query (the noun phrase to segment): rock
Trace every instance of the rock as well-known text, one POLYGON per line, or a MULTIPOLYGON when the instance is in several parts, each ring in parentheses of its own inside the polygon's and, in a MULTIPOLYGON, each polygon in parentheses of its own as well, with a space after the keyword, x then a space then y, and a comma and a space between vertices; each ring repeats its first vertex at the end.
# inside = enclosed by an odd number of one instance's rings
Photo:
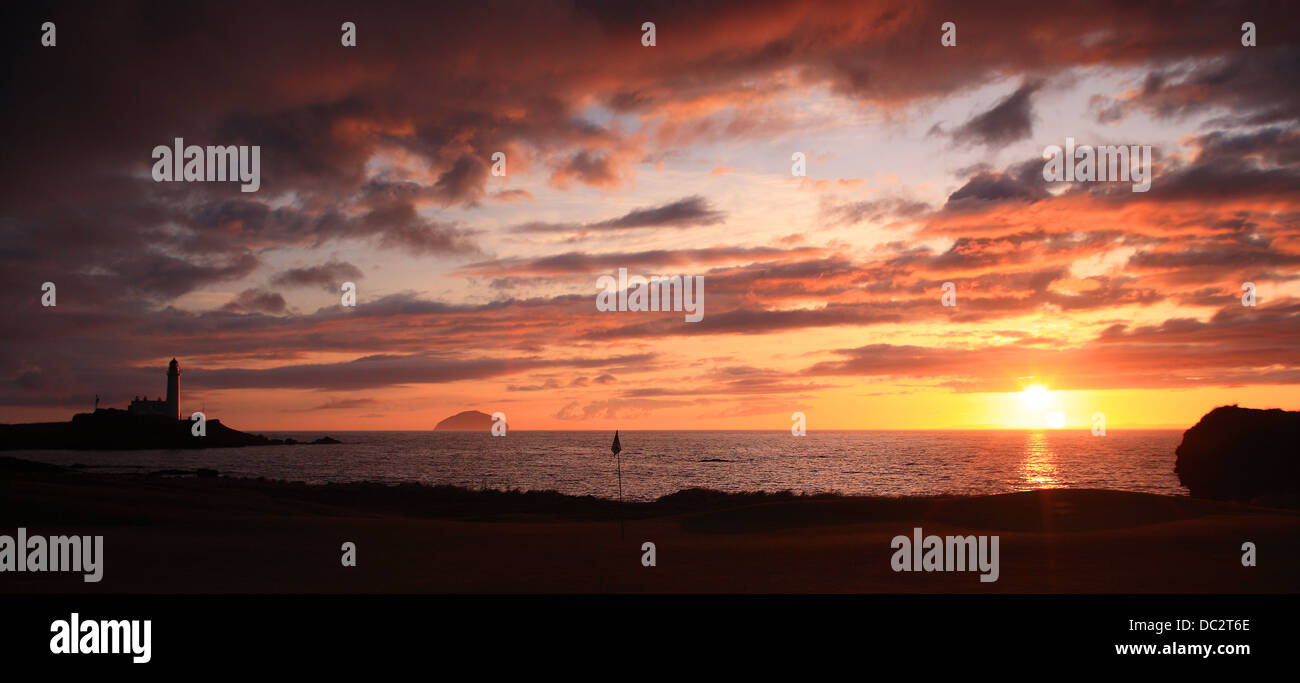
POLYGON ((494 421, 490 415, 474 410, 469 410, 457 414, 440 421, 435 427, 435 431, 489 431, 494 421))
POLYGON ((317 445, 337 444, 341 443, 341 442, 328 436, 323 436, 309 443, 317 445))
POLYGON ((1234 405, 1215 408, 1184 434, 1183 440, 1176 450, 1176 472, 1193 497, 1250 502, 1272 505, 1300 506, 1300 412, 1241 408, 1234 405))
POLYGON ((274 445, 282 445, 294 442, 245 433, 225 426, 217 419, 207 419, 205 436, 193 436, 191 421, 153 415, 138 415, 115 409, 99 409, 92 413, 76 414, 70 422, 58 423, 0 424, 0 450, 36 450, 41 449, 98 450, 190 449, 274 445))

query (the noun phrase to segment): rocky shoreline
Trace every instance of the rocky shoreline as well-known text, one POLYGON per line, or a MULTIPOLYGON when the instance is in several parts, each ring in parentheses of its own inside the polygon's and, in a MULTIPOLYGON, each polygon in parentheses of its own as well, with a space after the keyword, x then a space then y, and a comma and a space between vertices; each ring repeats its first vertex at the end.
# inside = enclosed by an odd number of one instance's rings
POLYGON ((35 423, 0 425, 0 450, 130 450, 225 448, 249 446, 315 444, 336 444, 340 442, 327 436, 308 442, 300 442, 293 439, 274 439, 229 428, 216 419, 207 420, 202 437, 194 435, 191 421, 171 419, 165 416, 135 415, 119 410, 108 409, 75 415, 70 422, 35 423))

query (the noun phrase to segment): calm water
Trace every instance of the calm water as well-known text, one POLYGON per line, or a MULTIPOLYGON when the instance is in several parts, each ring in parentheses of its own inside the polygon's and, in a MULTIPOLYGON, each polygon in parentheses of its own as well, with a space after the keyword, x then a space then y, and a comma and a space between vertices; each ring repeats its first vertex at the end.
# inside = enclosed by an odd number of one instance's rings
MULTIPOLYGON (((705 487, 727 491, 784 490, 896 496, 905 495, 1008 492, 1047 487, 1087 487, 1186 495, 1172 470, 1182 431, 1109 431, 1105 437, 1094 437, 1087 431, 1055 431, 813 432, 795 438, 787 432, 701 431, 622 431, 622 487, 627 500, 648 500, 689 487, 705 487)), ((612 432, 512 431, 505 437, 459 432, 334 432, 342 445, 261 447, 191 451, 29 451, 4 454, 63 465, 84 464, 92 471, 147 472, 164 469, 214 468, 226 475, 321 483, 361 481, 400 482, 559 491, 567 494, 617 497, 616 463, 609 450, 612 432)), ((265 431, 265 436, 313 439, 322 433, 265 431)))

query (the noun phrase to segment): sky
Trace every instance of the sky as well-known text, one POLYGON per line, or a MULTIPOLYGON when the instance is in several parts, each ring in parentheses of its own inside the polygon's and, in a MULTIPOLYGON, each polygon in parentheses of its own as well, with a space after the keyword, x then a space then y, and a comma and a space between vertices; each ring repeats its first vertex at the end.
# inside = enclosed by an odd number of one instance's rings
POLYGON ((808 429, 1090 428, 1101 413, 1108 429, 1189 427, 1216 405, 1300 410, 1300 12, 1284 3, 745 2, 201 3, 186 7, 134 2, 16 7, 8 19, 0 221, 0 422, 46 421, 164 393, 167 360, 181 362, 181 410, 249 430, 426 429, 462 409, 504 413, 512 429, 791 429, 793 412, 804 413, 808 429), (260 146, 260 189, 242 193, 237 182, 156 182, 151 151, 180 137, 188 144, 260 146), (1147 193, 1124 182, 1047 182, 1043 150, 1070 138, 1080 145, 1150 145, 1153 177, 1147 193), (689 323, 681 311, 598 311, 597 281, 625 267, 631 275, 702 276, 704 319, 689 323), (356 46, 341 45, 342 22, 356 25, 356 46), (343 306, 341 283, 355 283, 356 306, 343 306), (56 24, 56 45, 41 45, 43 22, 56 24), (941 45, 945 21, 954 23, 956 45, 941 45), (56 284, 55 306, 43 305, 44 282, 56 284), (1255 24, 1254 46, 1242 45, 1245 21, 1255 24), (1254 283, 1254 306, 1243 305, 1244 282, 1254 283), (504 175, 493 175, 494 153, 505 154, 504 175))

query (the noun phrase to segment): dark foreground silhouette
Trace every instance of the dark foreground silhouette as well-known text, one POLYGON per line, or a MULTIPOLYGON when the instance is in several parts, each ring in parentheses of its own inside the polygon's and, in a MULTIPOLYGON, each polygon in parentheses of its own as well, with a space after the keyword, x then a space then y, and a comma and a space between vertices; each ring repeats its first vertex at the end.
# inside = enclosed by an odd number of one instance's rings
MULTIPOLYGON (((268 445, 291 445, 300 443, 292 439, 273 439, 228 428, 216 419, 207 420, 204 436, 194 436, 192 422, 161 415, 138 415, 115 409, 101 409, 91 413, 76 414, 69 422, 0 425, 0 450, 128 450, 217 448, 268 445)), ((329 437, 322 437, 311 444, 331 444, 339 442, 329 437)))
POLYGON ((1192 496, 1220 500, 1234 500, 1300 508, 1300 412, 1241 408, 1234 405, 1215 408, 1184 434, 1183 441, 1177 449, 1176 471, 1182 484, 1188 488, 1192 496))
POLYGON ((206 475, 167 476, 95 474, 0 458, 0 519, 7 520, 0 532, 103 534, 107 569, 101 583, 91 584, 72 574, 7 574, 0 578, 0 592, 212 593, 223 592, 584 592, 1293 593, 1300 570, 1300 512, 1237 503, 1118 491, 1057 489, 998 495, 878 498, 684 490, 652 502, 628 503, 548 492, 479 491, 443 486, 363 484, 310 485, 206 475), (984 584, 971 572, 893 572, 891 539, 917 528, 936 535, 997 534, 1001 540, 1000 579, 984 584), (357 566, 341 566, 341 544, 356 545, 357 566), (1258 547, 1258 567, 1241 564, 1245 541, 1258 547), (656 566, 642 566, 645 542, 656 544, 656 566), (619 540, 619 515, 625 516, 626 539, 619 540))

